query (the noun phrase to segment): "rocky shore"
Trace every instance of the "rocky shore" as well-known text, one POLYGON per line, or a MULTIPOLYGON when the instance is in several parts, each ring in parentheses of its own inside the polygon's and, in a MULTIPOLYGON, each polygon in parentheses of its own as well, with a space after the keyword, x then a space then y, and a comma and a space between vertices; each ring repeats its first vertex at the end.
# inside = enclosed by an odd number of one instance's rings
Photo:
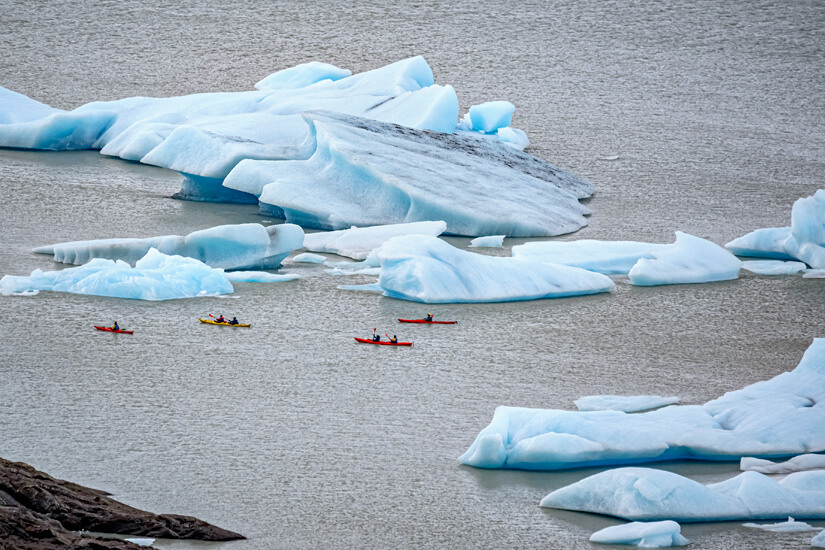
POLYGON ((0 548, 24 550, 48 550, 60 548, 107 549, 136 549, 141 547, 128 541, 102 538, 78 533, 88 531, 143 537, 224 541, 243 539, 242 535, 215 526, 193 517, 170 514, 155 514, 133 508, 110 498, 108 493, 54 478, 24 463, 10 461, 0 458, 0 548))

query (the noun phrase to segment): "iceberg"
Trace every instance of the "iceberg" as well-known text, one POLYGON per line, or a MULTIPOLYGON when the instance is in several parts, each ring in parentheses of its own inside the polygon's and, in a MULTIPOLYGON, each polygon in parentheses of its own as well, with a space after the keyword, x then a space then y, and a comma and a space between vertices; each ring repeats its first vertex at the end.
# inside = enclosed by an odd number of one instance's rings
POLYGON ((35 248, 34 253, 51 254, 57 262, 78 265, 84 264, 95 258, 101 258, 123 261, 133 265, 153 247, 165 255, 177 255, 196 259, 209 266, 228 270, 277 269, 289 254, 303 245, 304 233, 299 226, 292 224, 265 226, 253 223, 218 226, 193 232, 185 236, 172 235, 142 239, 132 238, 120 238, 62 243, 35 248))
POLYGON ((825 190, 819 189, 813 196, 799 199, 792 206, 791 227, 769 228, 758 229, 748 234, 733 240, 725 245, 728 250, 739 256, 759 257, 801 261, 814 269, 825 269, 825 190))
POLYGON ((307 233, 304 238, 303 247, 310 251, 331 253, 352 258, 356 260, 364 260, 370 253, 392 237, 404 235, 427 235, 435 237, 440 235, 446 230, 447 224, 442 221, 424 221, 418 222, 367 227, 354 227, 342 230, 312 233, 307 233))
POLYGON ((804 454, 792 458, 784 462, 778 463, 768 460, 751 457, 743 457, 740 461, 740 469, 744 471, 754 471, 765 474, 782 474, 817 469, 825 469, 825 455, 817 454, 804 454))
POLYGON ((742 268, 755 274, 772 276, 775 275, 788 275, 803 272, 807 269, 807 265, 801 262, 773 260, 743 261, 742 268))
POLYGON ((509 127, 511 123, 512 116, 515 110, 515 106, 511 103, 506 101, 492 101, 472 106, 459 124, 459 129, 480 132, 488 134, 493 133, 502 128, 509 127))
POLYGON ((224 187, 259 197, 261 211, 308 228, 331 230, 444 219, 449 234, 471 236, 498 234, 527 237, 557 235, 574 231, 586 225, 585 215, 591 212, 578 200, 592 195, 593 186, 590 182, 516 149, 480 136, 423 131, 360 117, 325 111, 310 111, 302 113, 310 128, 313 153, 308 159, 284 161, 248 160, 239 163, 225 179, 224 187))
POLYGON ((773 532, 780 532, 787 533, 812 531, 818 529, 804 522, 798 522, 792 517, 788 517, 788 521, 784 522, 771 524, 765 524, 747 523, 743 524, 744 527, 757 528, 773 532))
POLYGON ((629 414, 617 411, 599 411, 585 412, 498 406, 490 424, 480 432, 470 447, 459 459, 461 463, 484 468, 508 468, 534 470, 553 470, 611 464, 624 464, 683 459, 738 461, 742 456, 777 457, 825 451, 825 346, 825 339, 815 339, 794 370, 728 393, 703 405, 675 405, 648 412, 629 414))
POLYGON ((133 267, 124 261, 96 258, 81 266, 58 271, 44 272, 38 269, 29 276, 16 276, 6 275, 0 279, 0 294, 7 295, 42 290, 154 301, 204 296, 214 296, 233 292, 233 288, 222 269, 212 268, 195 259, 166 255, 155 249, 150 249, 133 267))
POLYGON ((675 243, 669 244, 658 244, 629 241, 597 241, 593 240, 571 241, 534 242, 513 246, 512 255, 519 258, 529 258, 578 267, 606 274, 627 274, 632 284, 645 286, 671 284, 698 283, 737 279, 742 262, 725 249, 707 240, 677 231, 675 243))
POLYGON ((628 412, 635 412, 653 409, 665 406, 679 403, 679 397, 640 396, 598 395, 600 396, 587 396, 577 399, 574 403, 579 411, 587 411, 610 410, 628 412))
POLYGON ((479 237, 472 239, 469 245, 471 247, 503 247, 503 241, 506 236, 504 235, 493 235, 491 236, 485 236, 479 237))
POLYGON ((407 235, 392 238, 374 252, 381 267, 378 286, 385 296, 425 303, 461 303, 513 301, 592 294, 610 291, 615 284, 604 275, 566 266, 552 265, 505 257, 494 257, 460 250, 436 237, 417 235, 407 235))
POLYGON ((627 524, 608 527, 595 533, 590 537, 589 541, 605 544, 612 544, 633 545, 648 548, 684 546, 691 543, 688 539, 681 535, 681 526, 676 522, 667 520, 656 522, 632 522, 627 524))
POLYGON ((792 516, 813 519, 825 518, 825 472, 802 472, 791 474, 779 482, 757 472, 746 472, 717 484, 705 485, 671 472, 648 468, 625 467, 599 473, 550 493, 540 501, 540 506, 545 507, 602 514, 637 521, 672 520, 682 523, 693 522, 784 519, 792 516))

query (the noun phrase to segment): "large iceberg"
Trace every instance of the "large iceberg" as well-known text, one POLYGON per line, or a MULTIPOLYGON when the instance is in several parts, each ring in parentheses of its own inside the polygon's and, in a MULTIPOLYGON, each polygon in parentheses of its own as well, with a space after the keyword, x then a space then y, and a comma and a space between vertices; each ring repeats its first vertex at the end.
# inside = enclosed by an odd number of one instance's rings
POLYGON ((628 274, 631 284, 646 286, 654 285, 707 282, 737 279, 742 262, 725 249, 707 240, 677 231, 675 243, 669 244, 660 244, 629 241, 597 241, 593 240, 532 242, 512 247, 512 255, 519 258, 532 259, 578 267, 606 274, 628 274))
POLYGON ((576 268, 504 257, 492 257, 461 250, 436 237, 417 235, 394 237, 374 252, 381 266, 378 286, 386 296, 426 303, 459 303, 512 301, 591 294, 610 291, 614 285, 610 277, 576 268))
POLYGON ((551 470, 599 465, 637 463, 679 459, 738 460, 743 456, 776 457, 825 451, 825 349, 825 339, 815 339, 795 370, 726 394, 701 406, 671 406, 649 412, 632 414, 615 411, 580 412, 499 406, 496 410, 491 423, 480 432, 470 447, 459 459, 462 463, 482 468, 510 468, 534 470, 551 470))
POLYGON ((52 254, 56 262, 81 265, 95 258, 121 260, 133 265, 153 247, 164 254, 194 258, 210 266, 229 270, 276 269, 280 267, 282 260, 295 250, 303 246, 304 232, 299 226, 292 224, 265 226, 253 223, 242 224, 218 226, 193 232, 185 236, 172 235, 141 239, 135 238, 119 238, 62 243, 35 248, 34 253, 52 254))
POLYGON ((825 472, 802 472, 791 474, 779 481, 757 472, 746 472, 720 483, 705 485, 671 472, 648 468, 627 467, 605 471, 554 491, 541 499, 540 506, 608 515, 636 521, 669 520, 684 522, 785 519, 789 516, 810 519, 825 518, 825 472))
POLYGON ((369 226, 431 220, 445 220, 449 234, 472 236, 498 234, 527 237, 555 235, 572 232, 586 225, 588 209, 578 201, 593 194, 593 184, 528 154, 480 136, 431 132, 328 111, 308 111, 303 115, 311 129, 312 155, 306 160, 277 161, 245 160, 232 170, 224 182, 224 187, 259 196, 262 212, 311 228, 338 230, 356 226, 369 226))
POLYGON ((379 247, 390 238, 403 235, 427 235, 435 237, 440 235, 446 230, 447 224, 442 221, 423 221, 410 223, 365 227, 353 227, 349 229, 325 232, 307 233, 304 237, 303 247, 310 251, 331 253, 352 258, 358 260, 366 259, 371 252, 379 247))
POLYGON ((155 301, 232 293, 234 289, 222 269, 212 268, 197 260, 178 256, 169 256, 151 248, 143 258, 139 259, 134 267, 123 261, 96 258, 81 266, 58 271, 44 272, 38 269, 29 276, 16 276, 6 275, 0 279, 0 294, 5 295, 25 293, 42 290, 155 301))
POLYGON ((782 259, 796 259, 815 269, 825 268, 825 190, 819 189, 813 196, 799 199, 793 205, 791 217, 791 227, 769 228, 758 229, 734 240, 725 245, 730 251, 739 256, 760 257, 782 259))

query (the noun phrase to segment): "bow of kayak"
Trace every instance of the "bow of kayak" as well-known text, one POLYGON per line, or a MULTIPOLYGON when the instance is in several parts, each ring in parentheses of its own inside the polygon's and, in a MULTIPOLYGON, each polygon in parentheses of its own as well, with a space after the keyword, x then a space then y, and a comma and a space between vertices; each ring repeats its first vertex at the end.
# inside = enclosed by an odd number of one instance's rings
POLYGON ((355 340, 361 343, 365 343, 378 345, 401 346, 411 346, 414 344, 411 342, 395 342, 395 343, 387 341, 374 341, 368 338, 361 338, 355 337, 355 340))

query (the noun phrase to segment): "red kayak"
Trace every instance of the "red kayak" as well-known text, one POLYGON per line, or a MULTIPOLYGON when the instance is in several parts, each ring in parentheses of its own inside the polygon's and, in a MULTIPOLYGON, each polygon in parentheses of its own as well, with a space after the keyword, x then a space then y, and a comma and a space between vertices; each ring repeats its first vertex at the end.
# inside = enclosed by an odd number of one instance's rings
POLYGON ((374 341, 368 338, 361 338, 355 337, 355 340, 362 343, 374 344, 378 345, 401 346, 411 346, 414 344, 411 342, 395 342, 395 343, 388 341, 374 341))
POLYGON ((97 329, 97 330, 116 333, 133 334, 134 331, 120 330, 121 329, 116 330, 110 327, 96 326, 93 327, 97 329))
POLYGON ((425 319, 398 319, 399 322, 408 323, 436 324, 456 324, 458 321, 439 321, 431 320, 429 321, 425 319))

